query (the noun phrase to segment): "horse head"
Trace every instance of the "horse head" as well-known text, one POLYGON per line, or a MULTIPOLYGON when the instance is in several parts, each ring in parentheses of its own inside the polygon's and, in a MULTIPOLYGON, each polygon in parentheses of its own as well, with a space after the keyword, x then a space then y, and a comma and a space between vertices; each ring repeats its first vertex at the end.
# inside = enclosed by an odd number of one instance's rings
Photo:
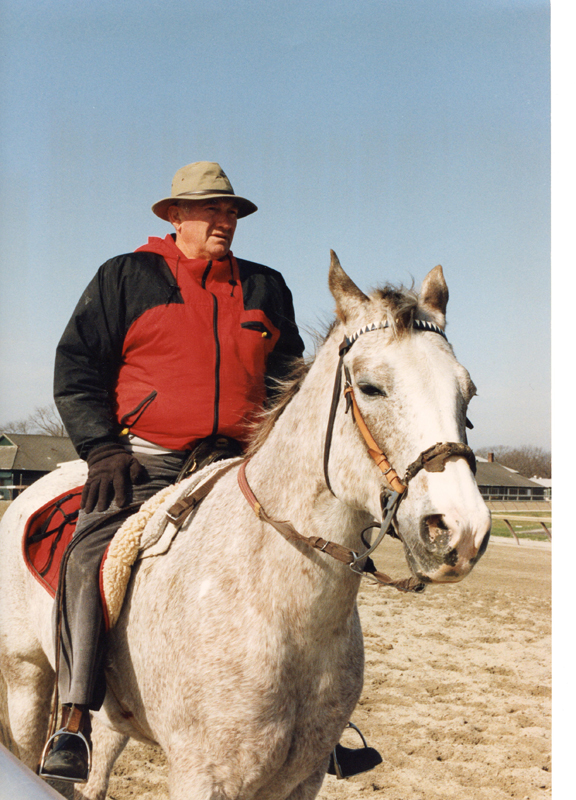
POLYGON ((328 282, 336 304, 338 321, 329 338, 339 349, 346 402, 335 393, 330 430, 330 451, 325 453, 326 482, 335 496, 350 506, 367 510, 377 519, 382 519, 383 501, 393 492, 399 494, 394 526, 403 543, 407 559, 415 575, 425 582, 456 582, 467 575, 486 549, 490 530, 490 515, 474 480, 475 459, 466 442, 467 405, 477 391, 466 369, 458 362, 445 336, 448 289, 440 266, 435 267, 425 278, 420 293, 388 286, 366 296, 342 269, 333 252, 328 282))

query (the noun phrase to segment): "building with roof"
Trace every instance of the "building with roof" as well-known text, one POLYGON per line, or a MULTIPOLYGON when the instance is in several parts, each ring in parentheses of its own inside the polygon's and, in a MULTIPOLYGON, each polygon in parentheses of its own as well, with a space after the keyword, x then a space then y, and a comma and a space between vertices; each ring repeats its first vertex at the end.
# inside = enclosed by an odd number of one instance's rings
POLYGON ((69 438, 45 435, 10 433, 0 433, 0 500, 12 500, 22 491, 40 477, 52 471, 61 463, 78 459, 76 452, 69 438))
MULTIPOLYGON (((61 463, 79 459, 69 438, 44 435, 9 433, 0 433, 0 500, 12 500, 25 488, 39 478, 53 470, 61 463)), ((503 502, 549 501, 551 497, 551 481, 529 479, 495 461, 477 456, 477 469, 476 480, 483 498, 486 502, 503 502)))
POLYGON ((551 484, 547 486, 533 479, 526 478, 515 471, 489 458, 487 459, 477 456, 477 466, 476 481, 484 501, 498 501, 519 502, 542 501, 550 500, 551 494, 551 484))

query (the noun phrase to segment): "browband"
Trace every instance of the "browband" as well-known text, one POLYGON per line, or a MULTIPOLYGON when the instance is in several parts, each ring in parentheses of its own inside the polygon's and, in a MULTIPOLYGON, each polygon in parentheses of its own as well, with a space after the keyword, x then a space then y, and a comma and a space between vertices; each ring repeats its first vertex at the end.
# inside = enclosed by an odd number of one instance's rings
MULTIPOLYGON (((359 337, 362 334, 390 327, 389 321, 368 324, 348 337, 345 337, 340 347, 340 353, 346 352, 359 337)), ((412 322, 412 327, 417 330, 432 332, 437 333, 447 340, 447 336, 442 328, 435 324, 426 320, 414 319, 412 322)))

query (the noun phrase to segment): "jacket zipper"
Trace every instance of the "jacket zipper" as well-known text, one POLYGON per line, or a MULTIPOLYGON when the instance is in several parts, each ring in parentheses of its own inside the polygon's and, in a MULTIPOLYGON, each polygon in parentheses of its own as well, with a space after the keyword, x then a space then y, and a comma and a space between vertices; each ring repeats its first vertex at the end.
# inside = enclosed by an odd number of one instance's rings
POLYGON ((214 409, 214 417, 212 435, 217 433, 219 425, 219 409, 220 387, 220 374, 221 352, 218 330, 218 303, 217 298, 213 293, 206 289, 206 283, 208 275, 212 266, 212 261, 209 261, 207 266, 203 274, 201 284, 203 289, 207 290, 211 294, 213 303, 213 332, 215 343, 215 386, 214 409))

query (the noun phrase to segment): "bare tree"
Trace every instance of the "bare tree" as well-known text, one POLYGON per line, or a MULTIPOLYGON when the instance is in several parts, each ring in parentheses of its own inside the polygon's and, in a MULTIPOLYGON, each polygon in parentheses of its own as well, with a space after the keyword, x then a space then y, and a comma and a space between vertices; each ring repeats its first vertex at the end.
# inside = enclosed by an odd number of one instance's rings
POLYGON ((11 421, 0 425, 0 431, 3 433, 20 433, 27 434, 32 433, 32 427, 31 423, 29 419, 23 419, 21 420, 11 421))
POLYGON ((489 453, 494 453, 494 460, 507 467, 515 470, 526 478, 551 478, 551 453, 541 448, 533 446, 524 446, 516 448, 503 446, 493 446, 476 449, 476 455, 483 457, 487 457, 489 453))
POLYGON ((35 408, 33 413, 24 419, 8 422, 0 426, 0 431, 7 433, 42 434, 53 436, 67 436, 66 431, 55 405, 48 405, 35 408))

